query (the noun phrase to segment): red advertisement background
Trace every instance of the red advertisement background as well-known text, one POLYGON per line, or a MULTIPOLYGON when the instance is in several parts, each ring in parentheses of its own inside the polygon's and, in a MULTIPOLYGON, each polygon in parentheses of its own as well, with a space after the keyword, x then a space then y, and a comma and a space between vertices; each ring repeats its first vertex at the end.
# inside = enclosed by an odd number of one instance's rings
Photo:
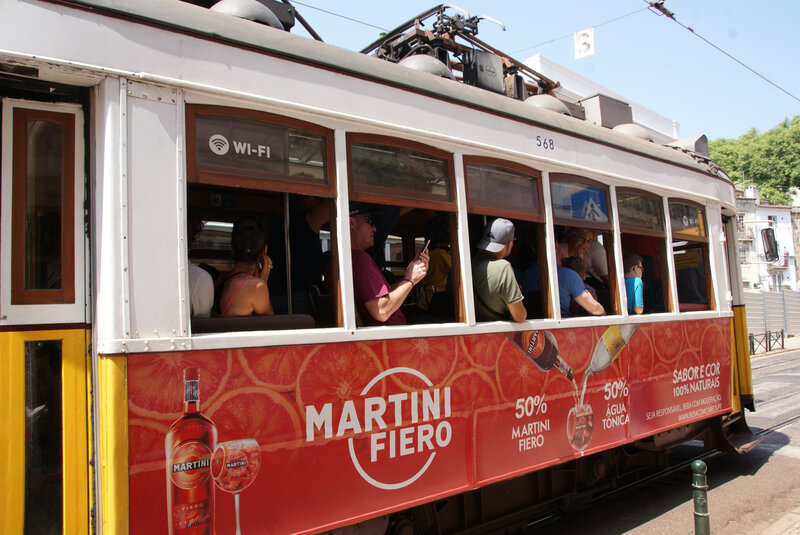
MULTIPOLYGON (((319 345, 132 355, 128 361, 130 511, 130 533, 167 533, 166 486, 164 440, 170 425, 182 415, 183 369, 200 368, 200 408, 217 426, 219 442, 254 437, 261 448, 261 467, 253 484, 242 492, 240 511, 243 532, 276 533, 316 532, 452 494, 600 450, 730 410, 730 319, 641 324, 611 365, 588 379, 584 402, 592 407, 594 425, 590 440, 581 452, 570 446, 566 415, 575 406, 592 354, 607 327, 553 330, 559 354, 576 372, 574 382, 553 368, 543 373, 503 334, 392 340, 319 345), (363 414, 364 397, 410 396, 415 392, 438 390, 442 396, 448 387, 451 413, 429 423, 435 425, 445 422, 451 433, 446 445, 389 458, 388 444, 373 463, 370 459, 371 432, 349 430, 337 438, 338 416, 334 417, 334 436, 327 440, 319 430, 307 441, 306 408, 332 404, 334 414, 339 415, 346 400, 353 400, 357 414, 363 414), (371 477, 388 484, 404 482, 431 462, 418 479, 397 489, 376 488, 359 474, 350 458, 350 441, 357 459, 371 477), (708 382, 686 381, 701 368, 714 374, 708 382), (411 373, 391 370, 412 369, 428 378, 432 388, 411 373), (361 395, 370 381, 389 369, 389 373, 361 395)), ((233 495, 216 489, 215 533, 234 533, 233 495)), ((406 403, 402 408, 402 428, 415 427, 406 403)), ((387 435, 396 426, 387 411, 387 435)))

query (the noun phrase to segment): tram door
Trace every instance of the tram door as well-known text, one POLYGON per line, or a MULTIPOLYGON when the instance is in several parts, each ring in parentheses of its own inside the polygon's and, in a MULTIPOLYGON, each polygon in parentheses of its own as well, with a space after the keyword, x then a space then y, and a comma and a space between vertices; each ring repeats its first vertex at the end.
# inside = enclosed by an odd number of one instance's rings
POLYGON ((85 150, 83 109, 79 104, 43 102, 2 97, 0 143, 0 331, 0 515, 1 532, 12 534, 90 533, 90 472, 91 440, 88 395, 90 373, 86 270, 86 237, 84 229, 85 150))

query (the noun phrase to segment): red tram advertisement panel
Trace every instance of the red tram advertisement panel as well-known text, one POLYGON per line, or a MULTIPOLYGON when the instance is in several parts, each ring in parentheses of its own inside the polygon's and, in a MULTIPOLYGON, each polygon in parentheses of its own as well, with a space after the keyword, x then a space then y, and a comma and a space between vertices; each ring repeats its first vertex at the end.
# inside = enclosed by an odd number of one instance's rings
POLYGON ((459 492, 601 450, 730 410, 730 318, 508 333, 231 350, 132 355, 128 361, 130 501, 130 533, 235 533, 238 518, 243 531, 259 533, 305 533, 328 529, 459 492))

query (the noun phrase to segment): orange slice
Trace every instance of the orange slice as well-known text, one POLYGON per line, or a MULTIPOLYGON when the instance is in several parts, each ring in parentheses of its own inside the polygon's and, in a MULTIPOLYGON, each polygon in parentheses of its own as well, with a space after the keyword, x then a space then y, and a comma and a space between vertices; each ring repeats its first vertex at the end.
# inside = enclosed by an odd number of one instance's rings
POLYGON ((700 347, 703 334, 706 329, 712 323, 707 321, 684 321, 683 323, 685 347, 696 349, 700 347))
POLYGON ((476 369, 468 369, 456 373, 448 382, 446 386, 450 386, 451 407, 453 415, 467 416, 479 408, 485 408, 497 405, 498 401, 498 392, 493 380, 486 372, 476 369))
POLYGON ((229 377, 232 363, 231 350, 210 350, 205 351, 159 353, 133 356, 128 359, 127 379, 129 411, 136 416, 162 420, 171 423, 183 413, 184 385, 183 370, 194 366, 200 370, 199 387, 201 409, 214 401, 224 390, 229 377))
POLYGON ((129 456, 129 469, 132 474, 154 470, 163 470, 165 465, 165 437, 169 429, 169 425, 155 421, 138 418, 131 418, 128 424, 129 456))
POLYGON ((620 362, 622 370, 629 370, 629 377, 641 380, 648 377, 652 372, 655 362, 655 352, 651 338, 652 329, 650 324, 646 324, 639 327, 633 334, 627 345, 622 351, 616 362, 620 362))
POLYGON ((471 365, 484 371, 492 371, 495 369, 498 357, 501 351, 501 347, 508 341, 508 337, 497 334, 487 334, 485 335, 472 335, 460 337, 460 343, 463 351, 471 365))
POLYGON ((305 358, 317 351, 320 346, 286 346, 255 348, 235 351, 237 358, 245 373, 254 384, 265 386, 280 392, 290 392, 295 390, 298 372, 305 358))
POLYGON ((673 364, 679 356, 684 345, 684 332, 680 322, 666 322, 653 325, 652 336, 653 344, 657 355, 660 362, 667 364, 673 364))
POLYGON ((591 359, 595 346, 605 329, 596 331, 592 328, 588 327, 587 328, 565 329, 550 331, 554 336, 556 340, 559 354, 566 363, 578 372, 583 370, 587 366, 591 359))
POLYGON ((305 418, 305 405, 312 405, 321 410, 325 403, 333 403, 333 414, 338 415, 345 401, 349 400, 358 401, 368 396, 383 397, 386 390, 386 381, 382 380, 375 384, 365 396, 361 396, 362 390, 383 370, 376 355, 366 344, 360 343, 325 344, 320 350, 308 355, 302 365, 298 375, 296 394, 297 402, 301 415, 305 418))
MULTIPOLYGON (((456 338, 451 336, 444 337, 434 337, 388 340, 384 341, 382 350, 383 354, 383 363, 387 369, 402 367, 412 368, 426 376, 431 381, 433 389, 440 387, 452 374, 458 357, 459 345, 456 338)), ((422 379, 408 373, 398 373, 391 376, 404 391, 429 388, 422 379)))
POLYGON ((204 413, 216 424, 219 442, 248 438, 254 438, 262 447, 264 452, 288 446, 301 437, 300 417, 290 397, 264 387, 253 386, 236 389, 227 392, 216 400, 204 413))
POLYGON ((730 358, 730 338, 724 335, 722 328, 715 324, 709 323, 702 336, 702 340, 700 346, 704 362, 719 362, 730 358))
MULTIPOLYGON (((547 374, 539 369, 524 353, 509 342, 503 345, 497 360, 495 378, 503 398, 507 401, 513 403, 517 399, 539 394, 543 390, 547 374)), ((555 370, 550 373, 560 373, 555 370)))

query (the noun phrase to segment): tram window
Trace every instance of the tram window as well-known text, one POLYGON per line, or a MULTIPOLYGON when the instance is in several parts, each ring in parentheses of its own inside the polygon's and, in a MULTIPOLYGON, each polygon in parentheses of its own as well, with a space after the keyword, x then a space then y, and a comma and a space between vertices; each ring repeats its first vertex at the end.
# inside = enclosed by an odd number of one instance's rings
POLYGON ((394 138, 361 134, 348 134, 348 159, 351 184, 351 210, 350 225, 357 318, 359 325, 397 325, 409 323, 432 323, 460 321, 463 317, 460 293, 460 282, 453 187, 452 156, 448 153, 420 144, 394 138), (413 268, 416 257, 428 242, 429 265, 424 279, 413 268))
POLYGON ((280 116, 249 110, 216 106, 187 105, 187 172, 190 182, 298 193, 331 197, 336 193, 333 181, 333 136, 331 131, 316 125, 280 116))
MULTIPOLYGON (((605 314, 619 314, 621 310, 619 292, 617 285, 614 251, 614 235, 612 226, 608 186, 579 176, 553 173, 550 178, 550 189, 552 201, 556 244, 556 262, 559 267, 565 258, 577 256, 583 259, 588 275, 583 282, 596 292, 596 301, 601 305, 605 314)), ((587 302, 588 308, 574 309, 580 314, 586 313, 598 315, 599 309, 590 302, 587 302)), ((562 306, 562 315, 569 317, 573 315, 562 306)), ((562 281, 566 284, 567 277, 572 278, 571 274, 565 274, 562 281)), ((564 288, 564 293, 573 293, 564 288)))
MULTIPOLYGON (((670 287, 667 263, 666 234, 664 220, 663 200, 659 196, 643 191, 619 187, 616 192, 618 213, 620 222, 623 257, 631 253, 641 257, 641 271, 637 268, 625 274, 626 278, 630 275, 642 278, 643 313, 653 313, 671 311, 670 287)), ((629 310, 630 312, 632 296, 628 295, 629 310)))
POLYGON ((309 327, 309 317, 316 327, 341 325, 338 307, 338 284, 329 284, 330 292, 325 292, 324 263, 329 261, 334 270, 339 263, 330 260, 330 252, 335 250, 331 228, 335 190, 333 167, 333 132, 322 127, 290 118, 245 109, 189 104, 187 108, 187 160, 189 229, 196 220, 203 223, 189 252, 190 261, 205 268, 216 278, 215 315, 226 315, 219 299, 228 276, 246 281, 235 267, 230 241, 237 221, 251 219, 255 234, 265 241, 267 269, 271 265, 267 282, 270 304, 262 312, 288 317, 235 322, 193 318, 193 331, 276 329, 309 327))
POLYGON ((503 259, 509 262, 523 298, 524 317, 528 319, 539 319, 552 316, 552 307, 549 301, 549 292, 543 290, 549 287, 549 279, 542 253, 545 249, 543 215, 542 211, 541 172, 507 161, 478 157, 465 157, 465 172, 467 183, 467 194, 469 234, 473 260, 473 283, 475 287, 475 299, 476 315, 479 321, 494 321, 512 318, 514 311, 505 303, 511 294, 506 291, 506 297, 500 298, 487 290, 487 259, 491 261, 492 250, 478 249, 487 225, 497 218, 506 219, 514 225, 514 242, 508 255, 503 259))
POLYGON ((676 274, 677 290, 680 312, 715 309, 709 262, 708 239, 705 212, 702 206, 688 201, 670 200, 669 204, 670 220, 673 238, 672 248, 676 274))
MULTIPOLYGON (((193 221, 199 221, 202 225, 190 244, 189 261, 209 272, 214 280, 219 295, 222 278, 234 268, 231 238, 235 223, 244 219, 255 220, 261 228, 266 241, 267 255, 273 264, 267 283, 271 305, 275 315, 302 314, 313 316, 316 327, 330 327, 338 324, 335 295, 338 286, 325 278, 327 264, 331 263, 331 251, 335 250, 330 225, 332 201, 328 198, 246 190, 227 190, 205 186, 194 186, 189 189, 190 211, 190 228, 193 221), (289 232, 284 232, 287 219, 289 232), (286 255, 287 240, 290 254, 286 255)), ((217 303, 213 315, 220 315, 222 303, 217 303)), ((286 323, 276 319, 271 321, 285 328, 286 323)), ((195 321, 199 324, 214 323, 195 321)))
POLYGON ((12 270, 11 304, 34 304, 75 303, 74 277, 74 115, 14 107, 13 118, 14 154, 12 228, 12 270))
POLYGON ((414 146, 393 146, 389 141, 379 137, 373 142, 359 140, 359 136, 351 135, 350 154, 352 184, 354 192, 395 197, 399 195, 408 200, 429 201, 433 203, 452 203, 451 180, 449 158, 444 158, 437 154, 431 154, 424 149, 419 150, 414 146))
POLYGON ((507 162, 502 162, 505 166, 499 165, 488 159, 465 158, 465 166, 467 182, 469 205, 475 211, 487 211, 498 216, 507 216, 511 218, 519 215, 520 213, 541 217, 541 176, 538 171, 518 166, 510 169, 507 162))
POLYGON ((25 495, 25 533, 60 533, 62 528, 63 480, 62 437, 62 382, 61 365, 62 345, 61 340, 25 341, 26 390, 25 420, 26 424, 25 495))

